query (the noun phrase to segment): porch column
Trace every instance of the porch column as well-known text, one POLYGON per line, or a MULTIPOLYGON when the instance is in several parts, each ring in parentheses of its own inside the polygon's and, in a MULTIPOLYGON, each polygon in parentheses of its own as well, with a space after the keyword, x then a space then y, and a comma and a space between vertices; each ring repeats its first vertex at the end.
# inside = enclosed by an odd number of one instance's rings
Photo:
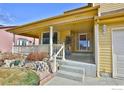
POLYGON ((50 59, 52 59, 53 53, 53 26, 50 26, 50 59))
POLYGON ((63 53, 62 60, 65 60, 65 43, 63 43, 63 53))
POLYGON ((95 42, 95 61, 96 65, 97 69, 96 67, 97 71, 96 74, 97 72, 97 77, 100 77, 99 64, 100 66, 99 59, 99 24, 95 23, 94 28, 95 42))
POLYGON ((41 31, 39 38, 39 45, 43 44, 42 43, 42 37, 43 39, 42 34, 42 33, 41 31))

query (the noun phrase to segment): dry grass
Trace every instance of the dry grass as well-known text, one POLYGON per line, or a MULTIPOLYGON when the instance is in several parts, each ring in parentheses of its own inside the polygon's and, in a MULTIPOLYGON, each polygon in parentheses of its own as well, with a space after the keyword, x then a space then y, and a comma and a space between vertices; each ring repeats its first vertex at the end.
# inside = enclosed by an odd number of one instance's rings
POLYGON ((0 68, 0 85, 38 85, 39 82, 39 78, 36 73, 31 70, 22 69, 14 68, 13 69, 7 68, 0 68))

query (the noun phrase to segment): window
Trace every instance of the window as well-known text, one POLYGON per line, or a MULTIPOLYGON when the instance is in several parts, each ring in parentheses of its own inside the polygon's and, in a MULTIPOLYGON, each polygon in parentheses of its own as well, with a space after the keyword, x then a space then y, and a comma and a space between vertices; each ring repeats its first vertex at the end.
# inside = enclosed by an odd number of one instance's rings
POLYGON ((50 38, 49 33, 43 33, 43 44, 49 44, 50 41, 49 40, 50 38))
POLYGON ((22 40, 22 46, 26 46, 28 41, 24 40, 22 40))
POLYGON ((29 45, 29 41, 27 39, 19 38, 16 43, 17 45, 21 46, 25 46, 29 45))
POLYGON ((90 47, 90 42, 91 41, 87 40, 87 34, 81 33, 83 34, 79 34, 79 50, 87 50, 88 47, 90 47))
MULTIPOLYGON (((50 40, 50 33, 49 32, 47 33, 43 33, 43 44, 49 44, 50 40)), ((58 37, 57 32, 54 32, 53 35, 53 43, 56 44, 57 44, 57 41, 58 37)))

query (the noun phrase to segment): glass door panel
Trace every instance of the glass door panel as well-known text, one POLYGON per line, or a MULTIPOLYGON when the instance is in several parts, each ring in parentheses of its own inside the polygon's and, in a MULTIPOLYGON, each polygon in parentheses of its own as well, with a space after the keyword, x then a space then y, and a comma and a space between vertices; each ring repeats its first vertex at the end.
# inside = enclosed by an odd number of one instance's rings
POLYGON ((88 46, 87 34, 79 34, 79 50, 87 50, 88 46))

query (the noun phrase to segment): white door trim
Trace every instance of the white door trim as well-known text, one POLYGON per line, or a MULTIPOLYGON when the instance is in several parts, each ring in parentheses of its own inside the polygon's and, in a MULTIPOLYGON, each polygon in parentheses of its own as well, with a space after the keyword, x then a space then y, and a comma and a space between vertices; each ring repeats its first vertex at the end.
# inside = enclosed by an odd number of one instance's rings
POLYGON ((114 52, 114 47, 113 43, 114 39, 113 41, 114 36, 113 38, 113 32, 121 29, 124 29, 124 27, 113 27, 111 30, 112 35, 111 33, 112 41, 112 76, 113 78, 117 78, 117 56, 114 52))
POLYGON ((114 40, 113 33, 114 29, 112 29, 112 76, 114 79, 117 75, 117 60, 116 56, 114 52, 114 48, 113 41, 114 41, 113 38, 114 40))

